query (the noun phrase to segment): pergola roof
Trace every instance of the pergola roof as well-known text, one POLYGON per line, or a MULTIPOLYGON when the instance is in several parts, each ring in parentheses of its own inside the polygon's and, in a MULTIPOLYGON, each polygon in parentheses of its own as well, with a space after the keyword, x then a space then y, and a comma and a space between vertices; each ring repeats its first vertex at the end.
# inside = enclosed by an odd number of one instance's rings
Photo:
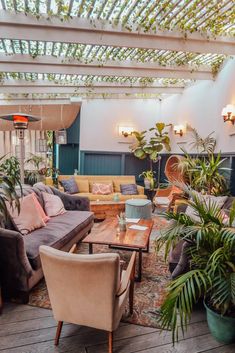
POLYGON ((1 98, 24 99, 67 99, 72 96, 90 97, 128 97, 141 98, 158 97, 174 93, 181 93, 186 86, 191 85, 197 80, 213 80, 225 60, 235 54, 235 0, 88 0, 0 0, 0 66, 1 98))

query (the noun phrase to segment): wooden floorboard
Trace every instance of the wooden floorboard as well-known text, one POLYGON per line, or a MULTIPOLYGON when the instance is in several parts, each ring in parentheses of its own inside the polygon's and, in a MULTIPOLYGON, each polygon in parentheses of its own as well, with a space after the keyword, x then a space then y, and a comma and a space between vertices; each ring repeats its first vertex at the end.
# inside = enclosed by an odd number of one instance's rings
MULTIPOLYGON (((62 331, 60 343, 58 347, 54 347, 54 339, 57 322, 53 319, 51 310, 38 308, 26 305, 6 304, 3 313, 0 317, 0 353, 107 353, 107 333, 102 331, 70 324, 65 324, 62 331)), ((205 312, 204 310, 198 310, 193 313, 191 322, 184 337, 180 334, 178 343, 173 347, 171 341, 171 332, 167 331, 160 332, 159 329, 134 325, 126 323, 121 323, 114 335, 114 353, 221 353, 235 353, 235 345, 225 345, 214 340, 210 334, 207 326, 205 312)))

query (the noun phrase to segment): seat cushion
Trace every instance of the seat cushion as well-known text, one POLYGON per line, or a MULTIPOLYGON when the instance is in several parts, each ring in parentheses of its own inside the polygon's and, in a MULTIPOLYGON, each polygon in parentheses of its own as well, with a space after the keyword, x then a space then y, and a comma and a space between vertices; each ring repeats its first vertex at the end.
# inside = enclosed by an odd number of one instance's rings
POLYGON ((68 211, 61 215, 51 218, 48 222, 44 228, 38 229, 24 236, 24 240, 26 252, 33 269, 36 270, 41 267, 41 263, 39 253, 39 245, 47 245, 57 249, 61 249, 66 244, 76 235, 88 225, 93 221, 93 213, 86 211, 68 211))
POLYGON ((170 203, 170 201, 168 197, 156 197, 155 199, 155 203, 158 205, 168 206, 170 203))

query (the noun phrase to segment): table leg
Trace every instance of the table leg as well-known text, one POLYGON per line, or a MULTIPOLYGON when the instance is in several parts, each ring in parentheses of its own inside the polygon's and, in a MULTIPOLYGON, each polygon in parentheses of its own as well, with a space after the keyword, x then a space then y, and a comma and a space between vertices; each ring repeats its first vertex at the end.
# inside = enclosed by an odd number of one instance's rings
POLYGON ((142 276, 142 249, 139 249, 139 256, 138 271, 138 278, 137 276, 136 281, 141 282, 142 276))
POLYGON ((150 243, 150 238, 149 236, 147 247, 147 253, 149 253, 150 243))
POLYGON ((89 243, 89 254, 93 254, 93 244, 91 243, 89 243))
POLYGON ((0 288, 0 316, 2 313, 3 303, 2 299, 1 290, 1 285, 0 288))

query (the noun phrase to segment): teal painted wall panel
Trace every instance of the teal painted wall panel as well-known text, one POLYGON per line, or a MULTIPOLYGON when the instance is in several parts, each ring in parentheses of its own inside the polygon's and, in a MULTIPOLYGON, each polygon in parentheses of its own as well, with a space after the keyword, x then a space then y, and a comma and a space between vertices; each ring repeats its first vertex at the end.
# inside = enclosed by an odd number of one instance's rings
POLYGON ((79 145, 72 144, 69 144, 65 145, 60 145, 59 148, 59 168, 60 174, 66 174, 70 175, 74 174, 74 170, 79 168, 78 167, 78 166, 79 145))
POLYGON ((80 136, 80 112, 79 112, 76 118, 73 123, 67 130, 67 143, 70 144, 79 144, 80 136))
POLYGON ((101 153, 89 152, 83 152, 84 156, 82 157, 81 158, 81 168, 80 172, 81 174, 90 175, 118 175, 122 174, 122 154, 113 154, 105 153, 99 152, 101 153))

